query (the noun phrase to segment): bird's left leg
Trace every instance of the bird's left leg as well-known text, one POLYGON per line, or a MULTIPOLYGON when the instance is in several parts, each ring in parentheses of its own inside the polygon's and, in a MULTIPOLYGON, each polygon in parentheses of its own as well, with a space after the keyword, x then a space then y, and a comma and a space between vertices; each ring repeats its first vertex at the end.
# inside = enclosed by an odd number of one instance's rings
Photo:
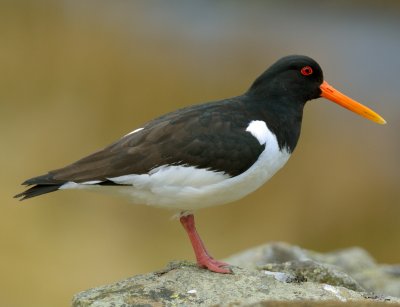
POLYGON ((204 267, 211 271, 219 273, 232 273, 230 269, 223 267, 229 266, 229 264, 215 259, 209 254, 204 245, 195 227, 195 223, 193 213, 188 215, 183 215, 180 217, 180 221, 187 233, 191 242, 197 260, 197 264, 201 267, 204 267))

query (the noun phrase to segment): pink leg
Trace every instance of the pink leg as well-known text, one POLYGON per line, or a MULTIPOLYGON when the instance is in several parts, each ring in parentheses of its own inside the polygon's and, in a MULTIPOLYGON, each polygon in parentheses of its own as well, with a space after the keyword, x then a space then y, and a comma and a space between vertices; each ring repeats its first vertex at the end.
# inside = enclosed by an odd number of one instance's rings
POLYGON ((180 221, 187 233, 191 242, 197 260, 197 264, 201 267, 204 267, 211 271, 219 273, 233 273, 228 269, 222 267, 226 266, 230 266, 228 264, 220 261, 218 261, 211 257, 207 251, 195 227, 194 216, 192 214, 185 216, 181 216, 180 221))

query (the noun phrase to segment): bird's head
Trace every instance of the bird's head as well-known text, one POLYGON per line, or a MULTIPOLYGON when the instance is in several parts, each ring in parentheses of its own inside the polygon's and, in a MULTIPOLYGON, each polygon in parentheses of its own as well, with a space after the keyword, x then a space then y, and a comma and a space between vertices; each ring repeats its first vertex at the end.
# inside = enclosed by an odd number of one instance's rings
POLYGON ((304 104, 306 101, 322 97, 336 103, 345 108, 379 124, 384 124, 387 122, 379 115, 370 109, 338 91, 326 82, 323 77, 323 73, 319 64, 314 60, 307 56, 293 55, 281 58, 271 66, 260 76, 255 81, 249 90, 250 93, 254 93, 279 101, 283 99, 296 103, 304 104))

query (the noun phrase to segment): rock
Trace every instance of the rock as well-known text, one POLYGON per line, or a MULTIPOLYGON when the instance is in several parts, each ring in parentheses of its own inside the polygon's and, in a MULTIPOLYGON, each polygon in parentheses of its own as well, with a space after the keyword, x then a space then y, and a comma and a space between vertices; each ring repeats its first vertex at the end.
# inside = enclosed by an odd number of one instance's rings
POLYGON ((369 255, 361 249, 355 248, 327 254, 320 254, 283 243, 272 243, 230 257, 227 261, 237 266, 232 266, 233 274, 216 274, 200 268, 190 262, 172 262, 164 270, 132 277, 116 283, 78 293, 73 299, 73 307, 81 307, 184 306, 342 306, 346 301, 346 306, 370 306, 400 304, 400 299, 382 293, 399 293, 400 267, 377 265, 369 255))
MULTIPOLYGON (((293 262, 297 263, 297 266, 303 266, 302 261, 313 261, 324 266, 327 270, 331 269, 334 275, 338 274, 344 279, 343 272, 354 281, 362 288, 369 292, 373 292, 380 295, 386 295, 400 297, 400 265, 382 265, 376 264, 375 260, 364 250, 358 247, 354 247, 324 254, 303 249, 297 246, 292 246, 285 243, 278 242, 264 245, 234 255, 226 259, 227 262, 241 267, 250 268, 255 268, 270 264, 281 264, 287 262, 294 264, 293 262)), ((351 287, 349 289, 358 290, 357 285, 355 289, 351 287)), ((344 285, 346 288, 350 285, 344 285)))
POLYGON ((303 261, 292 261, 279 264, 268 264, 261 267, 260 268, 269 272, 282 273, 286 274, 291 277, 292 280, 300 282, 312 282, 344 287, 348 289, 361 292, 366 290, 358 284, 353 278, 333 266, 327 264, 323 264, 310 260, 305 260, 303 261))

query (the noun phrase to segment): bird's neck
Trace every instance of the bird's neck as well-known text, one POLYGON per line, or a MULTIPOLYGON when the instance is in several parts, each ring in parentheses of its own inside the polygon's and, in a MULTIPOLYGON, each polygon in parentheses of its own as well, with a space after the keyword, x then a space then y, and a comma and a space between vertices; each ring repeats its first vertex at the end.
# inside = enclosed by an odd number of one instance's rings
POLYGON ((284 97, 277 95, 256 96, 250 93, 244 94, 250 99, 245 99, 247 102, 252 104, 251 108, 256 112, 259 119, 265 121, 272 133, 276 135, 280 149, 285 149, 292 153, 295 148, 300 135, 303 111, 305 102, 299 102, 299 100, 294 97, 284 97))

